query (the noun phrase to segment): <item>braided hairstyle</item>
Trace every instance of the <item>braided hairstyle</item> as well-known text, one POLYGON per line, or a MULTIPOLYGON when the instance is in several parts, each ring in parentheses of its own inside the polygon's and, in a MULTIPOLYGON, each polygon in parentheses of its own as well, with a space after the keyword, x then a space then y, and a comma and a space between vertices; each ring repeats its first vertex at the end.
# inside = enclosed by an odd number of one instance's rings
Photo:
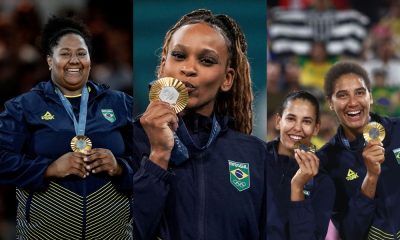
POLYGON ((52 16, 47 22, 44 27, 42 34, 41 41, 41 46, 42 52, 45 56, 52 55, 53 49, 58 43, 60 38, 65 35, 71 33, 77 34, 81 36, 84 40, 87 46, 90 54, 91 52, 91 36, 89 31, 87 27, 81 22, 77 20, 71 18, 63 17, 52 16))
MULTIPOLYGON (((253 97, 251 87, 250 67, 247 56, 247 44, 244 35, 239 26, 233 19, 226 15, 214 15, 211 11, 204 9, 197 9, 185 15, 167 32, 164 40, 160 63, 167 55, 169 50, 168 48, 172 35, 180 28, 186 25, 200 23, 205 23, 217 30, 225 39, 228 49, 229 58, 227 66, 235 70, 235 76, 232 87, 228 92, 219 91, 216 97, 214 112, 221 115, 227 115, 234 118, 234 129, 247 134, 250 134, 252 130, 252 109, 253 97)), ((158 67, 158 72, 161 67, 158 67)))

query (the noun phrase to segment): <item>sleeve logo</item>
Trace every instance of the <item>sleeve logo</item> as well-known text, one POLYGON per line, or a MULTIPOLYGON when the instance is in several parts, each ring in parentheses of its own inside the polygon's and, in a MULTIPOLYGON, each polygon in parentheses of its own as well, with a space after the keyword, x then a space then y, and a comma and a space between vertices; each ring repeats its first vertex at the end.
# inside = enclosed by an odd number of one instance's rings
POLYGON ((396 148, 398 149, 394 149, 393 152, 394 154, 398 164, 400 164, 400 148, 396 148))

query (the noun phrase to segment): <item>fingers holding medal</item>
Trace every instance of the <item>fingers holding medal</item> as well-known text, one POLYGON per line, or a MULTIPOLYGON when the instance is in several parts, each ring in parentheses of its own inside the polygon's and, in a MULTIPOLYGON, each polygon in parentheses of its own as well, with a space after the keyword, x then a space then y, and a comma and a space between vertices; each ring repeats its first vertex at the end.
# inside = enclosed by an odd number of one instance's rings
POLYGON ((385 159, 384 155, 385 153, 383 145, 383 141, 386 135, 384 127, 380 123, 376 122, 369 122, 363 129, 363 136, 367 144, 363 150, 362 154, 368 171, 370 174, 379 175, 380 173, 380 165, 385 159))
POLYGON ((316 146, 314 144, 304 141, 297 141, 294 145, 294 149, 297 149, 302 150, 306 152, 310 152, 315 153, 316 151, 316 146))
POLYGON ((175 111, 175 113, 179 113, 186 107, 188 100, 188 92, 185 85, 177 79, 170 77, 165 77, 157 80, 151 86, 149 94, 149 98, 150 102, 158 100, 167 103, 171 105, 175 111))
POLYGON ((317 174, 319 166, 319 161, 318 156, 317 158, 315 154, 316 150, 316 146, 313 144, 309 142, 305 141, 299 141, 294 144, 295 158, 299 165, 300 169, 302 169, 305 174, 310 176, 314 176, 317 174))
POLYGON ((157 80, 153 82, 150 89, 149 96, 150 103, 146 111, 141 118, 141 123, 145 125, 153 125, 153 127, 163 126, 167 125, 171 129, 175 131, 178 126, 178 119, 176 114, 182 111, 186 107, 188 100, 188 92, 185 85, 180 81, 174 78, 170 77, 165 77, 157 80))
POLYGON ((148 137, 152 151, 149 158, 154 161, 158 162, 161 167, 167 167, 170 155, 174 145, 174 131, 176 131, 178 127, 178 118, 177 114, 183 110, 186 106, 188 101, 188 92, 185 85, 180 81, 171 77, 164 77, 153 82, 149 94, 150 103, 145 112, 140 119, 141 124, 148 137))
POLYGON ((385 135, 385 130, 383 126, 379 123, 377 122, 369 122, 363 129, 363 136, 366 142, 375 141, 383 142, 382 141, 384 140, 386 133, 385 135))
POLYGON ((294 150, 295 154, 294 157, 299 166, 299 169, 293 177, 292 180, 292 184, 302 187, 309 181, 318 173, 319 169, 319 158, 315 154, 316 150, 316 146, 310 142, 304 141, 297 141, 294 146, 294 150))
POLYGON ((90 139, 86 136, 80 135, 76 136, 71 140, 70 146, 71 145, 72 152, 78 152, 86 154, 92 149, 92 143, 90 139))

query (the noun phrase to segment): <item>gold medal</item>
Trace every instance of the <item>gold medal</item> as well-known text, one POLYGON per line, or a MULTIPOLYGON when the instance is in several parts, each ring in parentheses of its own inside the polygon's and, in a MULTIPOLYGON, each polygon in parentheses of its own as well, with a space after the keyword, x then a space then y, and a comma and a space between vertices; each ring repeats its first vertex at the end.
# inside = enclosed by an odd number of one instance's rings
POLYGON ((170 77, 165 77, 159 79, 153 83, 150 89, 149 96, 150 101, 160 100, 169 104, 172 105, 176 113, 178 113, 183 110, 186 106, 188 101, 188 92, 185 85, 177 79, 170 77))
POLYGON ((299 141, 294 144, 294 149, 304 150, 306 152, 311 152, 315 153, 316 151, 316 146, 313 144, 302 141, 299 141))
POLYGON ((75 136, 71 141, 71 147, 74 152, 78 152, 85 153, 91 150, 92 146, 92 144, 91 140, 87 137, 82 135, 77 135, 79 136, 75 136))
POLYGON ((385 130, 383 126, 380 123, 376 122, 369 122, 363 129, 363 136, 367 143, 368 142, 372 140, 377 140, 381 142, 384 140, 385 136, 385 130))

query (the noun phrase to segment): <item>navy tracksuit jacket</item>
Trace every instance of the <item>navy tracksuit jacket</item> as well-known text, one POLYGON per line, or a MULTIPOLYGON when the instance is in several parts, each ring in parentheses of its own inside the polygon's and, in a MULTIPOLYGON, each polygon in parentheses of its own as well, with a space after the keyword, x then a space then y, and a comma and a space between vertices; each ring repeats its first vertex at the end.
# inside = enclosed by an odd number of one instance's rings
POLYGON ((268 167, 267 176, 269 189, 267 199, 267 234, 268 240, 292 240, 296 239, 301 240, 325 239, 326 234, 335 196, 334 186, 332 181, 322 170, 308 183, 304 187, 305 200, 296 202, 290 201, 291 183, 291 179, 299 168, 296 160, 286 156, 278 155, 278 148, 279 140, 275 140, 268 143, 267 147, 268 155, 267 159, 268 163, 268 167))
MULTIPOLYGON (((71 175, 63 178, 45 179, 43 175, 50 164, 64 154, 71 151, 70 142, 75 135, 73 122, 68 115, 55 91, 54 84, 49 81, 40 83, 30 91, 6 102, 5 109, 0 115, 0 184, 11 184, 17 187, 18 210, 17 215, 17 237, 23 239, 79 239, 118 238, 123 239, 132 237, 132 225, 131 202, 133 171, 131 166, 132 118, 132 98, 124 93, 110 90, 104 86, 88 82, 90 90, 87 115, 86 134, 91 140, 94 148, 105 148, 111 150, 116 159, 123 169, 123 176, 111 178, 107 173, 91 174, 84 179, 75 175, 71 175)), ((74 113, 78 119, 80 99, 72 103, 74 113)))
MULTIPOLYGON (((233 130, 227 126, 227 118, 218 118, 222 129, 215 141, 206 150, 199 150, 195 143, 182 140, 189 150, 189 159, 181 165, 175 166, 171 165, 169 170, 165 171, 153 163, 145 157, 142 162, 142 156, 148 156, 150 148, 147 138, 139 122, 134 123, 134 140, 136 161, 141 162, 141 167, 135 175, 134 182, 134 198, 135 238, 140 239, 155 239, 156 236, 164 240, 186 240, 190 239, 219 240, 223 239, 236 240, 265 239, 266 207, 266 152, 265 143, 255 137, 243 134, 233 130), (234 183, 241 184, 240 179, 249 181, 247 187, 240 190, 235 187, 234 183), (236 175, 239 169, 234 166, 247 165, 249 171, 236 175), (231 166, 229 161, 237 163, 231 166)), ((190 126, 192 139, 196 139, 200 135, 204 134, 204 130, 196 130, 196 126, 190 126)), ((182 136, 183 126, 180 120, 180 126, 177 131, 177 136, 182 136)), ((198 123, 196 115, 193 124, 198 123)))
POLYGON ((379 177, 375 199, 369 199, 361 193, 361 186, 366 173, 366 169, 362 155, 362 152, 365 140, 360 136, 353 142, 349 143, 344 136, 343 130, 340 126, 337 133, 328 144, 323 147, 318 153, 324 166, 334 181, 337 190, 334 216, 335 224, 338 228, 342 239, 346 240, 371 239, 400 239, 400 186, 399 182, 400 178, 400 119, 381 117, 375 114, 371 114, 371 121, 376 121, 382 124, 386 131, 386 136, 383 141, 383 145, 385 149, 385 160, 381 165, 381 173, 379 177))

